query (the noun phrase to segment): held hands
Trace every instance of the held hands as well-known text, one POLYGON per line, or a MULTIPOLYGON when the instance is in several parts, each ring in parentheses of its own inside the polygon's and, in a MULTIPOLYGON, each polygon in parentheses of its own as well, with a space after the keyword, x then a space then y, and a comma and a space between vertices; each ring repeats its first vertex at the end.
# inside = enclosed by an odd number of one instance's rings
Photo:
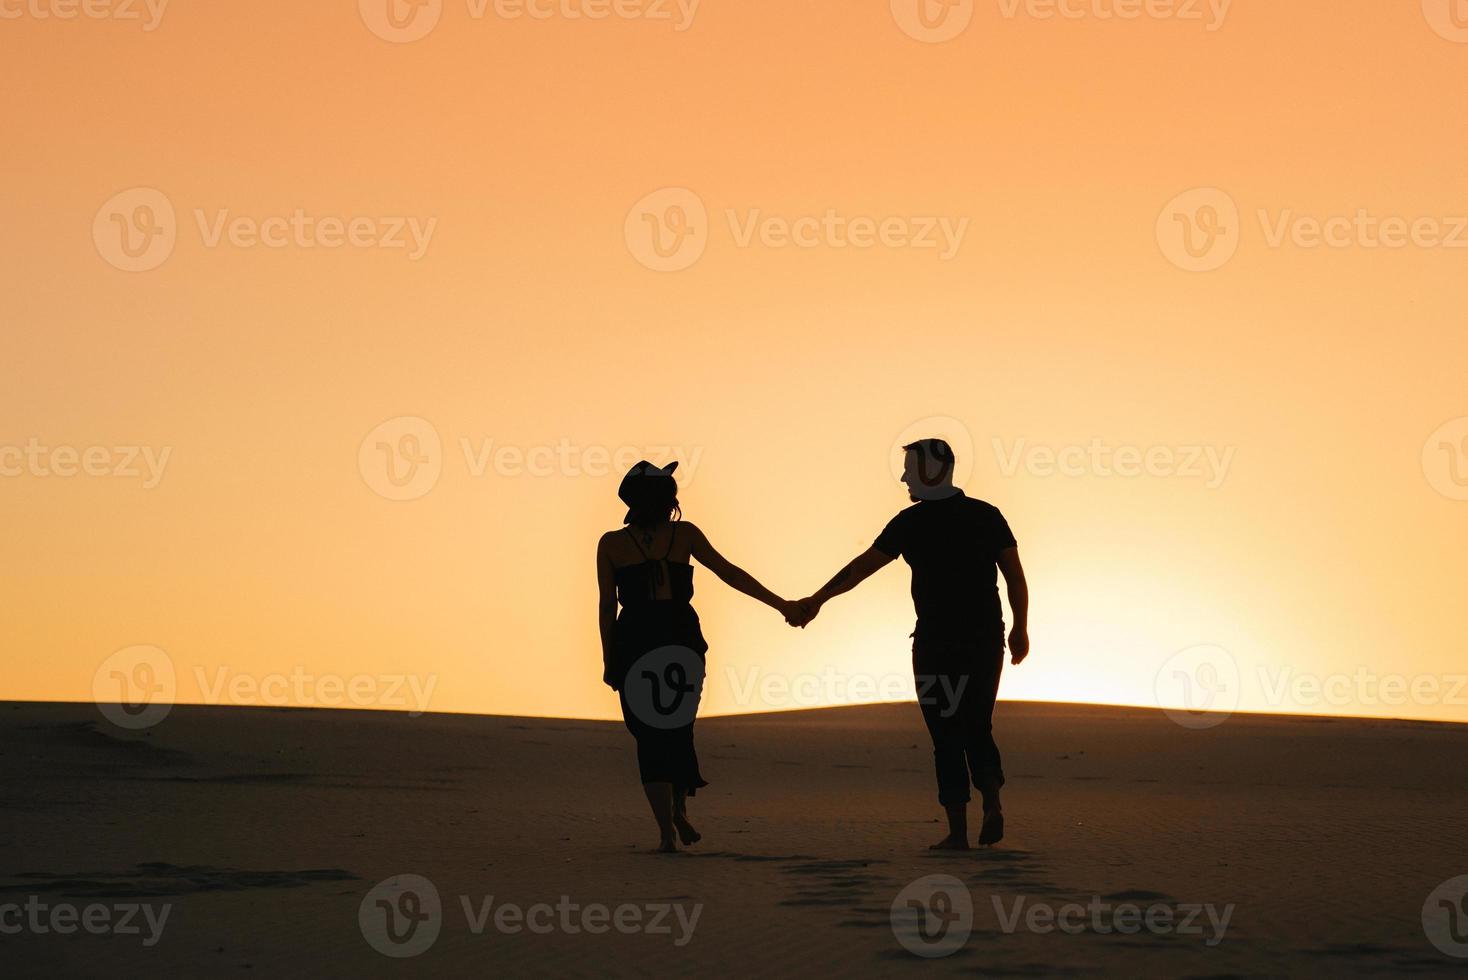
POLYGON ((819 613, 822 603, 813 596, 794 602, 786 601, 780 610, 789 626, 797 628, 805 628, 819 613))
POLYGON ((777 609, 783 617, 788 625, 795 626, 804 626, 804 612, 799 602, 782 599, 777 609))

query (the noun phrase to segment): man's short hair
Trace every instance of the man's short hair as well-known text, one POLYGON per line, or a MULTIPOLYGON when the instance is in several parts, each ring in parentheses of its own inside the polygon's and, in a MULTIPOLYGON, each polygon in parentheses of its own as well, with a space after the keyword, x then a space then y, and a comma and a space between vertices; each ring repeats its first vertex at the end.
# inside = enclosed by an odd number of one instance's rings
POLYGON ((942 439, 927 438, 902 446, 905 452, 914 453, 918 456, 919 471, 925 482, 930 483, 940 480, 952 474, 956 464, 956 457, 950 445, 942 439))

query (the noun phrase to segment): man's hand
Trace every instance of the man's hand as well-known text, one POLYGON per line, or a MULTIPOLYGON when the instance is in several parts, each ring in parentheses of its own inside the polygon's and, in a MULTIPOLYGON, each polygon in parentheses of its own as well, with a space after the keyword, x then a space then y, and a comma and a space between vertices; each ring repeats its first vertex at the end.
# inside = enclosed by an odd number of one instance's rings
POLYGON ((616 678, 610 665, 609 664, 604 667, 603 682, 614 691, 619 691, 619 679, 616 678))
POLYGON ((1019 665, 1028 657, 1030 645, 1026 627, 1016 626, 1011 631, 1009 637, 1009 646, 1013 665, 1019 665))

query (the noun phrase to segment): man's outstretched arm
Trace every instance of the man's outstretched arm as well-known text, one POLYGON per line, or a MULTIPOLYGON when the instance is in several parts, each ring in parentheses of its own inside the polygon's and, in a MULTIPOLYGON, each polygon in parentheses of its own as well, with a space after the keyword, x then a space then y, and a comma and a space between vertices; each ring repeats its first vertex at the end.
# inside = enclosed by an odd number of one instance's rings
POLYGON ((873 574, 891 562, 893 558, 873 546, 851 561, 817 592, 800 603, 806 614, 803 622, 792 621, 792 625, 804 626, 817 615, 822 605, 831 598, 850 591, 873 574))
POLYGON ((1008 548, 998 556, 998 565, 1005 579, 1009 601, 1013 614, 1014 622, 1010 632, 1009 645, 1013 663, 1017 665, 1025 659, 1029 652, 1029 641, 1027 627, 1029 596, 1027 582, 1017 548, 1008 548))

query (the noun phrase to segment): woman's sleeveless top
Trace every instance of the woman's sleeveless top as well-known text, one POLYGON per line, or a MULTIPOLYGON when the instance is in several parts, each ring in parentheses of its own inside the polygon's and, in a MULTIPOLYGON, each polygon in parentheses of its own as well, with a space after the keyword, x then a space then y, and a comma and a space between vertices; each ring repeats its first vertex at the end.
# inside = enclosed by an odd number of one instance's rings
POLYGON ((690 603, 693 596, 693 568, 690 563, 669 561, 677 529, 675 524, 670 534, 668 549, 661 558, 652 558, 637 540, 630 527, 627 534, 644 558, 642 562, 617 568, 614 573, 618 599, 625 609, 651 602, 663 602, 690 603), (666 585, 667 597, 661 594, 666 585))

